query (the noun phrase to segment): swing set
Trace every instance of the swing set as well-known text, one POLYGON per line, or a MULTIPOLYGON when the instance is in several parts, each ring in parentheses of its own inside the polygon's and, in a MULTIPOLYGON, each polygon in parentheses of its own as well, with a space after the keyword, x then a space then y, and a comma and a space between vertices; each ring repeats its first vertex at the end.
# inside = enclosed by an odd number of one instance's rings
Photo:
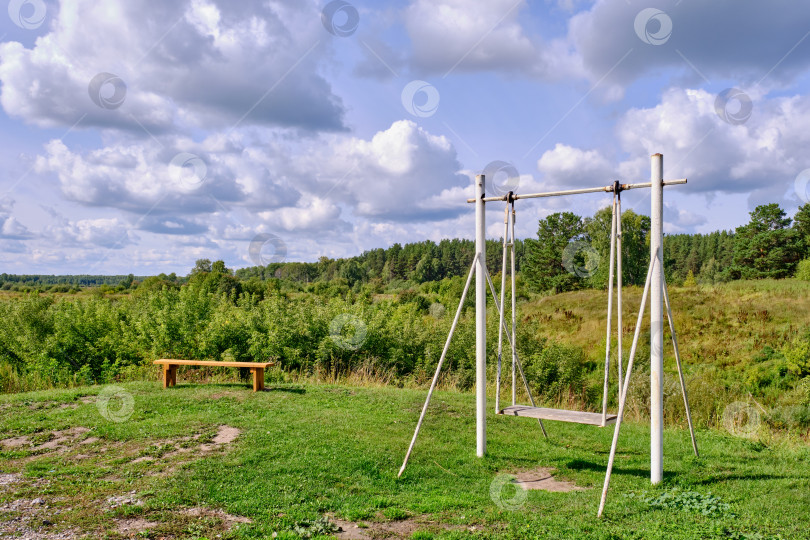
POLYGON ((681 363, 674 323, 663 270, 663 187, 687 183, 686 179, 663 181, 663 155, 656 154, 651 157, 651 179, 649 183, 623 184, 616 181, 609 186, 520 195, 511 192, 503 196, 485 197, 485 176, 476 176, 476 197, 466 202, 476 204, 476 250, 456 312, 410 444, 398 476, 403 474, 414 447, 462 311, 474 274, 476 285, 476 436, 477 454, 481 458, 486 452, 486 288, 490 291, 499 314, 495 406, 495 414, 537 419, 544 437, 548 436, 543 420, 567 422, 602 427, 615 423, 613 438, 598 513, 602 517, 610 480, 636 352, 648 296, 650 300, 651 366, 651 483, 660 483, 663 477, 663 312, 665 307, 693 449, 696 456, 698 452, 681 363), (602 413, 538 407, 525 376, 516 347, 515 200, 574 195, 599 192, 613 192, 608 288, 606 338, 602 408, 602 413), (626 190, 651 187, 651 256, 626 369, 623 374, 622 321, 622 262, 621 193, 626 190), (499 297, 486 267, 485 218, 485 203, 505 201, 501 290, 499 297), (618 383, 618 411, 614 414, 608 413, 609 376, 610 372, 614 281, 617 293, 616 359, 618 383), (505 336, 511 352, 511 405, 501 408, 503 341, 505 336), (511 327, 506 324, 505 309, 507 258, 510 258, 511 298, 511 327), (517 404, 518 374, 531 405, 517 404))

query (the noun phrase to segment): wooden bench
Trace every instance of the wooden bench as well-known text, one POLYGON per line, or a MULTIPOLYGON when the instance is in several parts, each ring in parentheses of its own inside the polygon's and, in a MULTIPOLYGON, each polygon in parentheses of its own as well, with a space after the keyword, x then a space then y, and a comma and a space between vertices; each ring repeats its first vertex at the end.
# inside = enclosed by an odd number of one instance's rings
POLYGON ((249 368, 253 376, 253 392, 264 390, 264 370, 275 365, 275 362, 260 363, 256 362, 222 361, 205 361, 189 360, 167 359, 158 359, 154 363, 163 367, 163 387, 176 386, 176 377, 177 367, 181 365, 212 366, 249 368))

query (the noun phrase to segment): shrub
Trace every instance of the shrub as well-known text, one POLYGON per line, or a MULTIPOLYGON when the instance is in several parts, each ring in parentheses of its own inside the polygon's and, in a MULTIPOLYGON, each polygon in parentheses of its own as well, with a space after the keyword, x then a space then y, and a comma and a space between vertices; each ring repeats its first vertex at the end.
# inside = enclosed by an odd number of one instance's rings
POLYGON ((803 281, 810 281, 810 258, 804 259, 798 263, 797 268, 795 275, 796 278, 803 281))
POLYGON ((803 336, 795 339, 788 345, 784 348, 783 353, 787 363, 787 369, 794 374, 800 377, 810 375, 810 332, 806 332, 803 336))
POLYGON ((540 395, 547 400, 559 401, 572 394, 579 395, 582 391, 584 384, 584 370, 586 362, 585 356, 581 348, 555 344, 546 346, 540 353, 531 356, 525 367, 525 373, 530 386, 540 395))

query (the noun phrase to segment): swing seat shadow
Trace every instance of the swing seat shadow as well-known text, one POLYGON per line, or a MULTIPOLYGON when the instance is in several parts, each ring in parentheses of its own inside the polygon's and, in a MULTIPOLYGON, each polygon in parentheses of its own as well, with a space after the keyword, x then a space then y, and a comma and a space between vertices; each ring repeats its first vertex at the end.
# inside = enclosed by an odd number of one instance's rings
MULTIPOLYGON (((589 470, 603 472, 605 467, 603 463, 597 463, 576 459, 565 464, 569 469, 576 470, 589 470)), ((646 479, 650 477, 650 470, 646 469, 623 467, 614 465, 613 470, 614 475, 634 476, 646 479)), ((663 476, 664 480, 676 477, 676 473, 669 471, 664 471, 663 476)))

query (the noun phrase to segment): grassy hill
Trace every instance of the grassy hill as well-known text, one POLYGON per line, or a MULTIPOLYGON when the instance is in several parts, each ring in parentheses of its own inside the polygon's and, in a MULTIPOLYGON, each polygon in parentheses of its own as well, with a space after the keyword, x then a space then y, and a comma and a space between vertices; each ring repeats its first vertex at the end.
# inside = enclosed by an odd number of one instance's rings
MULTIPOLYGON (((810 327, 810 283, 796 280, 754 280, 691 288, 670 286, 669 292, 690 399, 696 420, 704 426, 721 426, 724 407, 737 400, 747 401, 777 428, 794 426, 805 432, 810 425, 810 378, 790 363, 806 359, 807 332, 810 327)), ((519 307, 523 324, 537 334, 550 340, 580 348, 594 365, 588 381, 593 385, 600 385, 604 358, 607 293, 584 290, 545 297, 527 302, 519 307)), ((630 415, 637 418, 646 417, 649 391, 649 330, 645 325, 640 338, 630 395, 630 415)), ((667 413, 671 421, 684 423, 684 419, 670 334, 665 322, 665 385, 667 413)), ((642 289, 631 287, 624 290, 624 361, 625 365, 632 341, 642 289)), ((615 358, 611 370, 616 371, 615 358)))
POLYGON ((181 379, 177 388, 163 389, 154 381, 0 396, 0 536, 26 535, 39 538, 318 538, 344 528, 343 538, 461 539, 466 538, 802 538, 810 528, 810 452, 807 447, 757 441, 714 430, 699 430, 700 459, 692 455, 687 431, 671 427, 665 431, 665 480, 660 487, 651 488, 648 478, 649 441, 647 425, 632 423, 624 425, 604 520, 595 518, 612 429, 547 422, 550 438, 544 441, 535 421, 490 415, 488 419, 489 454, 481 460, 474 456, 474 395, 442 391, 437 394, 408 468, 400 480, 396 476, 424 398, 424 390, 272 383, 267 392, 253 393, 243 384, 187 384, 181 379), (524 471, 552 476, 570 491, 519 491, 507 475, 524 471))

